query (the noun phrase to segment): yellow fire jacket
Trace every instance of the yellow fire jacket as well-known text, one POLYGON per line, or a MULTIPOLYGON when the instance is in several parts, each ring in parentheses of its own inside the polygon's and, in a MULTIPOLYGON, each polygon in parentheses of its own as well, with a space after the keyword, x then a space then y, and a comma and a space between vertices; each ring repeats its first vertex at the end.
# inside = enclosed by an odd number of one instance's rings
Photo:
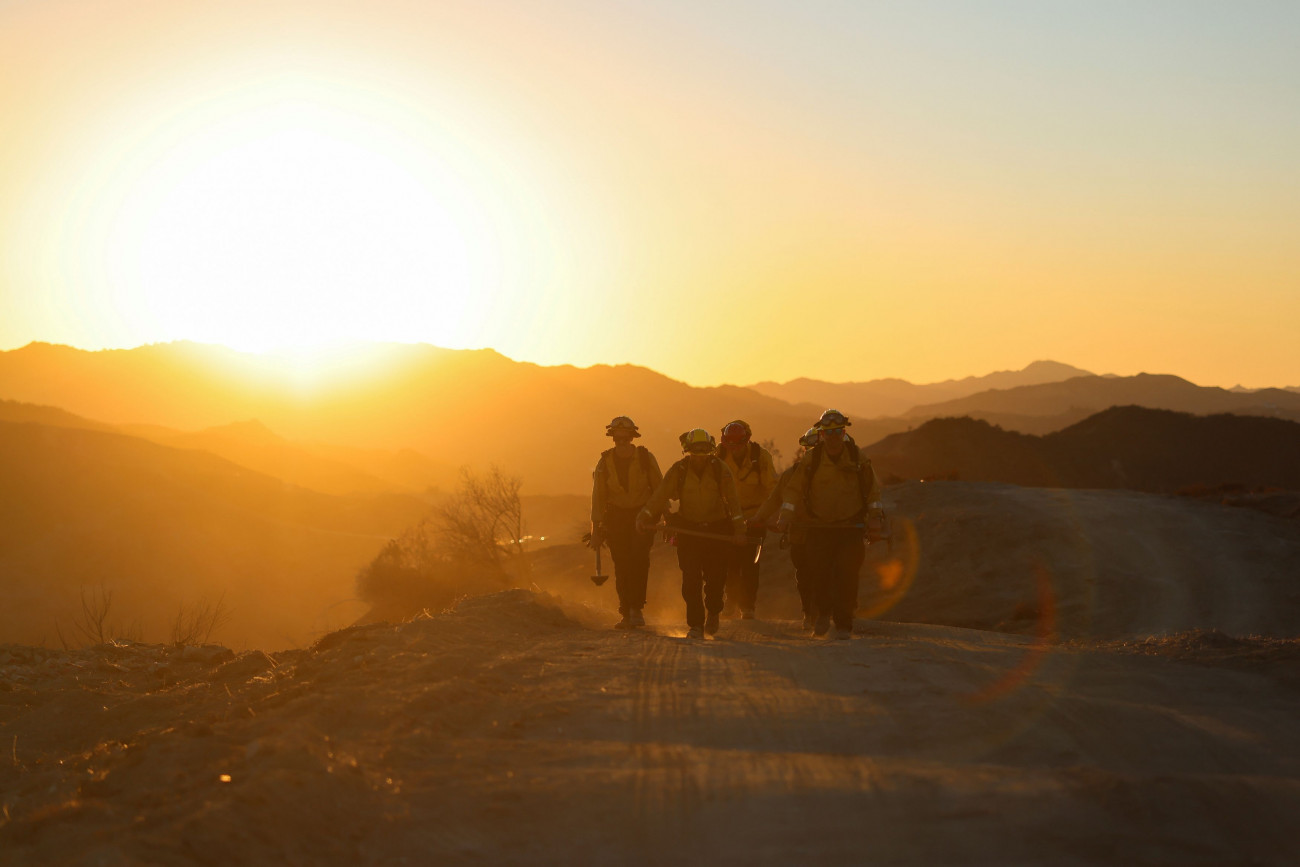
POLYGON ((602 523, 607 506, 624 509, 635 509, 644 506, 664 478, 654 455, 640 446, 632 457, 628 472, 628 483, 626 488, 621 481, 615 465, 614 448, 603 451, 593 472, 593 486, 591 516, 593 524, 602 523))
POLYGON ((694 523, 706 523, 730 518, 738 534, 744 530, 744 519, 739 505, 734 478, 725 463, 711 457, 718 468, 716 474, 710 463, 705 465, 702 473, 698 474, 689 468, 689 459, 680 460, 670 468, 642 511, 652 521, 658 518, 671 499, 679 499, 679 517, 694 523))
POLYGON ((729 450, 724 446, 718 447, 718 455, 732 472, 736 485, 741 507, 747 517, 752 516, 762 505, 777 484, 777 475, 771 454, 760 446, 750 443, 750 449, 744 453, 739 463, 734 460, 729 450), (757 450, 757 471, 750 455, 757 450))
POLYGON ((832 458, 823 445, 816 446, 801 459, 785 488, 783 509, 801 509, 800 522, 812 526, 850 522, 862 517, 871 505, 879 502, 881 494, 880 484, 869 459, 861 455, 854 444, 846 444, 838 459, 832 458), (814 457, 821 450, 820 458, 814 457))

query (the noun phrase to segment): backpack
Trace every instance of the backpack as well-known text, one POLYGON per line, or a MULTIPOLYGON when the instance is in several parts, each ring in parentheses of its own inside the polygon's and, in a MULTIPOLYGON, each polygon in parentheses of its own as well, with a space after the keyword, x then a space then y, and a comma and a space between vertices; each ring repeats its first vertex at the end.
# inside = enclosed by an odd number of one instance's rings
MULTIPOLYGON (((805 485, 804 494, 804 505, 806 513, 813 518, 817 517, 810 500, 811 482, 820 464, 824 446, 819 443, 807 452, 796 462, 795 466, 800 467, 806 459, 807 463, 806 476, 809 483, 805 485)), ((845 447, 848 451, 851 460, 857 469, 856 475, 862 507, 858 515, 865 515, 867 507, 867 491, 863 480, 862 467, 862 460, 860 450, 856 443, 851 440, 846 440, 845 447)), ((871 460, 867 459, 868 465, 871 460)))
MULTIPOLYGON (((721 482, 724 467, 721 460, 711 455, 709 465, 720 494, 728 508, 732 508, 733 504, 727 501, 721 482)), ((676 491, 676 498, 680 504, 686 478, 686 474, 690 471, 688 463, 689 458, 682 458, 673 466, 679 469, 676 491)))
MULTIPOLYGON (((636 453, 643 472, 652 490, 656 485, 653 461, 647 448, 643 446, 636 446, 636 453)), ((609 463, 607 459, 613 459, 614 448, 610 448, 603 452, 599 461, 597 471, 607 476, 609 472, 609 463)))

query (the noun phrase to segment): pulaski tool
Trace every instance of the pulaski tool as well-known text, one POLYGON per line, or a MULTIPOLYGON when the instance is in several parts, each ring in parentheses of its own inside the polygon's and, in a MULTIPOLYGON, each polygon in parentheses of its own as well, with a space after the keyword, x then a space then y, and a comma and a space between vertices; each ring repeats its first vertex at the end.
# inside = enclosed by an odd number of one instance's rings
POLYGON ((740 545, 749 544, 746 536, 727 535, 687 529, 661 522, 650 529, 655 530, 662 530, 669 534, 684 535, 721 541, 725 541, 740 545))
POLYGON ((596 574, 591 576, 591 580, 596 586, 600 586, 604 584, 609 576, 602 573, 601 558, 601 550, 598 546, 595 551, 596 565, 596 574))

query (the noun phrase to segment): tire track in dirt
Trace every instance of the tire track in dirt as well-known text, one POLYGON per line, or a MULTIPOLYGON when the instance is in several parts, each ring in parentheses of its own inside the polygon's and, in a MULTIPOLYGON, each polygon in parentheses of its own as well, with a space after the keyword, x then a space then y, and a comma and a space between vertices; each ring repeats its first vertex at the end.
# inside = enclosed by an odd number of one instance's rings
POLYGON ((632 760, 635 766, 635 809, 647 840, 701 832, 708 815, 740 796, 760 793, 783 794, 798 791, 870 790, 875 764, 852 747, 854 724, 846 731, 844 721, 854 719, 860 703, 846 694, 839 668, 826 657, 840 648, 808 645, 792 624, 768 624, 761 630, 728 625, 718 639, 700 642, 660 637, 646 642, 635 680, 632 760))
MULTIPOLYGON (((635 825, 644 839, 638 841, 645 852, 665 833, 697 833, 696 817, 700 796, 700 787, 689 746, 659 742, 666 722, 682 719, 684 691, 677 688, 679 678, 684 672, 686 642, 678 639, 658 637, 647 642, 638 667, 634 696, 632 760, 635 766, 634 809, 639 820, 635 825)), ((698 666, 698 655, 691 653, 686 666, 698 666)), ((687 698, 690 704, 689 716, 698 716, 695 701, 687 698)))

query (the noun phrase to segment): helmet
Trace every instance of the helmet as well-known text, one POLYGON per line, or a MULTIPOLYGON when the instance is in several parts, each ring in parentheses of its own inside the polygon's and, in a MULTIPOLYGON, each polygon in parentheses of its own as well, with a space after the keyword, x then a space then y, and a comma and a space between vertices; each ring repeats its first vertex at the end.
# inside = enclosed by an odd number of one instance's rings
POLYGON ((752 435, 752 431, 747 423, 742 420, 736 420, 726 424, 722 430, 721 442, 724 444, 742 444, 748 442, 752 435))
POLYGON ((806 448, 811 448, 819 442, 820 438, 820 430, 816 427, 810 427, 799 439, 799 444, 806 448))
POLYGON ((628 416, 617 416, 606 427, 606 435, 612 437, 616 431, 625 431, 630 432, 634 438, 641 436, 635 423, 628 416))
POLYGON ((852 424, 845 415, 838 410, 834 409, 828 409, 822 415, 815 426, 820 430, 831 430, 842 429, 852 424))
POLYGON ((679 438, 684 452, 692 454, 707 454, 713 451, 715 444, 713 436, 703 429, 697 428, 682 434, 679 438))

